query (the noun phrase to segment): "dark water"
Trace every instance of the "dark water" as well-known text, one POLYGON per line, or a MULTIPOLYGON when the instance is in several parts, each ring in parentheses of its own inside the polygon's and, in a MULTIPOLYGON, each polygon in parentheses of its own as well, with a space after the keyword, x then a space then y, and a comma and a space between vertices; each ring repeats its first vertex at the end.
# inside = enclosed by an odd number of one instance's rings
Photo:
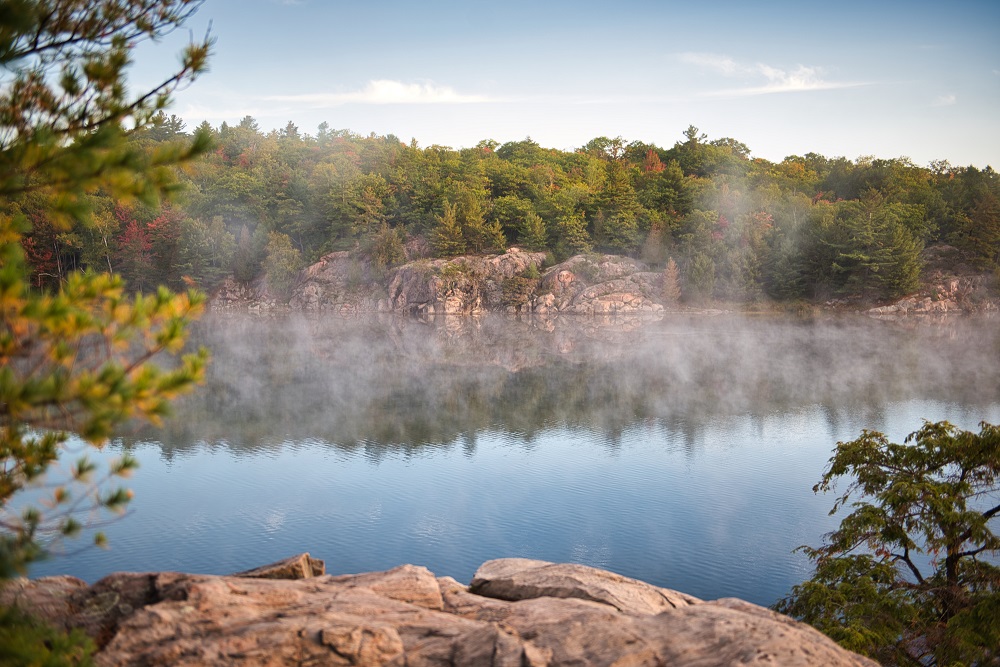
POLYGON ((214 315, 198 325, 195 338, 214 351, 208 384, 181 403, 164 429, 132 431, 107 446, 107 458, 130 449, 142 463, 130 484, 136 495, 130 515, 107 528, 111 551, 87 550, 38 564, 30 574, 71 573, 91 582, 115 570, 225 573, 245 569, 304 551, 325 560, 332 574, 376 570, 411 562, 467 582, 478 565, 491 558, 516 556, 590 564, 706 598, 736 596, 768 605, 809 574, 809 563, 792 549, 816 543, 840 520, 826 515, 834 499, 811 493, 837 440, 854 439, 865 428, 881 430, 898 441, 926 420, 949 420, 970 430, 983 420, 1000 423, 1000 320, 979 318, 954 319, 935 324, 895 323, 857 317, 805 321, 777 318, 669 316, 658 322, 571 320, 549 323, 493 318, 421 322, 414 319, 214 315))

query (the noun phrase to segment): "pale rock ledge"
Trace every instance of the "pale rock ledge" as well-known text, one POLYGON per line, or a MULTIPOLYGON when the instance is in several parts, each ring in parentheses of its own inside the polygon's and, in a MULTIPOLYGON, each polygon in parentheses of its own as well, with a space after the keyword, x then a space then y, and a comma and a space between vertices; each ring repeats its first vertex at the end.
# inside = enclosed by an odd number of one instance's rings
POLYGON ((115 573, 90 586, 75 578, 63 576, 10 582, 0 594, 0 602, 19 606, 65 628, 80 627, 94 638, 99 647, 97 665, 303 665, 545 667, 568 666, 714 666, 733 665, 878 667, 876 663, 845 650, 809 626, 736 598, 706 601, 588 566, 521 559, 492 560, 479 567, 469 588, 448 577, 437 577, 425 568, 406 564, 385 572, 335 576, 323 574, 323 563, 305 554, 268 566, 229 577, 172 573, 115 573))

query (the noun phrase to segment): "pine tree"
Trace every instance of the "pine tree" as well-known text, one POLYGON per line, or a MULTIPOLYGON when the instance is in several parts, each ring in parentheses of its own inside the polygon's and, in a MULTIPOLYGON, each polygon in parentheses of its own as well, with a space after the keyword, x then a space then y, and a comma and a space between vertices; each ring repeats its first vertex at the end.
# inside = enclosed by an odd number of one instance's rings
POLYGON ((555 243, 557 256, 563 259, 576 254, 592 252, 593 246, 587 228, 586 221, 583 213, 564 215, 557 222, 557 230, 558 236, 555 243))
POLYGON ((380 271, 404 262, 406 258, 406 254, 403 236, 399 228, 390 228, 384 220, 371 241, 369 253, 374 267, 380 271))
POLYGON ((678 268, 672 257, 670 257, 663 271, 663 284, 662 293, 665 304, 674 304, 678 302, 681 296, 679 269, 678 268))
POLYGON ((525 217, 521 225, 520 236, 520 241, 526 249, 534 251, 544 251, 548 245, 546 229, 544 221, 533 211, 529 211, 525 217))
POLYGON ((715 291, 716 271, 715 262, 706 254, 698 252, 692 257, 688 267, 685 293, 692 299, 699 302, 711 299, 715 291))
POLYGON ((437 225, 433 232, 433 245, 438 254, 445 257, 459 256, 466 251, 466 242, 457 215, 457 206, 445 200, 443 215, 437 217, 437 225))
MULTIPOLYGON (((208 352, 189 353, 167 370, 148 362, 158 353, 180 354, 185 341, 187 323, 200 312, 205 297, 196 292, 175 296, 165 289, 133 299, 126 299, 122 279, 106 274, 69 273, 56 293, 40 293, 29 289, 22 241, 30 227, 18 204, 28 194, 43 196, 53 226, 90 223, 89 195, 98 188, 116 200, 139 200, 154 207, 159 197, 175 190, 174 164, 204 152, 209 140, 202 134, 185 144, 164 145, 151 152, 128 140, 128 132, 139 133, 169 101, 169 93, 204 70, 210 41, 190 45, 183 54, 180 69, 155 88, 129 97, 125 74, 134 45, 145 38, 154 40, 181 25, 200 4, 191 0, 19 0, 0 11, 0 304, 0 579, 21 571, 44 552, 37 539, 43 533, 72 538, 84 528, 76 518, 82 508, 121 510, 131 497, 123 488, 103 492, 93 464, 82 456, 65 483, 56 485, 46 503, 16 514, 10 511, 10 499, 37 479, 55 462, 71 431, 91 445, 101 447, 116 425, 131 418, 159 421, 172 398, 192 388, 202 377, 208 352)), ((136 463, 126 455, 109 467, 106 477, 124 476, 136 463)))

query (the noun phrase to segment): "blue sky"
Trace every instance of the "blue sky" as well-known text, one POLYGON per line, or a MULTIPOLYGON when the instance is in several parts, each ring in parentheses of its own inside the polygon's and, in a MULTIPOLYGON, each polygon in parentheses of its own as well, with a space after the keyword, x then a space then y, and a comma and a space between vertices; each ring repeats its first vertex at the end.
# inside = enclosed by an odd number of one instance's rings
MULTIPOLYGON (((957 165, 1000 166, 1000 1, 816 2, 625 0, 617 2, 569 1, 478 1, 207 0, 187 26, 198 36, 209 26, 217 41, 209 72, 176 96, 171 110, 193 127, 205 119, 215 126, 252 115, 265 130, 283 127, 289 120, 311 135, 320 122, 361 134, 391 134, 420 145, 472 146, 482 139, 519 140, 529 136, 545 147, 574 149, 601 135, 672 146, 692 123, 711 138, 731 137, 748 144, 754 156, 774 160, 811 151, 830 156, 908 157, 921 166, 940 158, 957 165)), ((138 86, 171 67, 184 32, 140 51, 133 76, 138 86)))

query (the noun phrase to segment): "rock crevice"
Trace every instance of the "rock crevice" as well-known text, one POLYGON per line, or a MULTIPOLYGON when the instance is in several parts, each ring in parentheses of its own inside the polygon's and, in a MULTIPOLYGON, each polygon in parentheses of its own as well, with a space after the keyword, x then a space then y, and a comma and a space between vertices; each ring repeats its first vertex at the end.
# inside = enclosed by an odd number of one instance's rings
POLYGON ((808 665, 874 667, 874 662, 844 650, 812 628, 758 606, 735 599, 707 601, 591 567, 523 559, 498 559, 481 565, 469 587, 418 566, 404 565, 385 572, 333 576, 323 574, 322 562, 305 555, 229 577, 172 573, 114 574, 91 586, 69 576, 13 581, 0 594, 0 603, 14 604, 60 627, 81 627, 98 642, 97 665, 369 665, 373 666, 444 665, 515 667, 685 665, 808 665))

